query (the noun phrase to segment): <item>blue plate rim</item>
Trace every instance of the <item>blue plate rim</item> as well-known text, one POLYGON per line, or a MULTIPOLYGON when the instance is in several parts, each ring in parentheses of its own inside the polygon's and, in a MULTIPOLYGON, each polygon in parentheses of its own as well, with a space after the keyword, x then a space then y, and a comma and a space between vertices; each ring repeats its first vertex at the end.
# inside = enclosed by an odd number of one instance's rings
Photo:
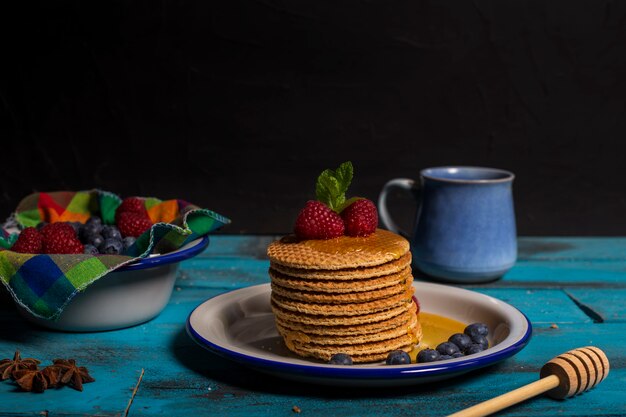
POLYGON ((155 267, 167 264, 179 262, 193 257, 200 253, 205 249, 206 249, 209 243, 209 236, 207 235, 195 240, 189 243, 199 242, 187 248, 156 256, 143 258, 137 261, 119 268, 117 271, 132 271, 155 267))
MULTIPOLYGON (((523 349, 530 341, 532 334, 532 324, 526 315, 520 310, 504 301, 498 300, 516 310, 526 321, 527 328, 523 336, 511 345, 495 352, 474 358, 466 357, 461 360, 453 360, 433 363, 432 365, 417 364, 374 367, 362 367, 342 366, 319 363, 303 364, 296 364, 256 357, 228 349, 209 341, 194 329, 191 320, 193 313, 209 300, 205 300, 193 309, 188 316, 186 322, 186 330, 191 339, 204 348, 223 357, 248 366, 259 369, 291 373, 313 377, 352 379, 403 379, 421 377, 432 377, 444 375, 450 373, 462 373, 485 367, 510 357, 523 349)), ((232 291, 215 296, 210 299, 232 292, 232 291)), ((493 297, 483 294, 486 297, 493 297)))

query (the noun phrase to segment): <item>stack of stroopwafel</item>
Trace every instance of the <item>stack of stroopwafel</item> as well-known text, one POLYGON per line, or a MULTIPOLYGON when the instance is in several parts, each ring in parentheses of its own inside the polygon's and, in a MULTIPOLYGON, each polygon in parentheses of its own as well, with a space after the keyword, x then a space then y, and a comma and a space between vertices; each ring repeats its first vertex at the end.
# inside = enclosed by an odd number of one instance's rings
POLYGON ((270 244, 267 251, 270 261, 269 273, 272 287, 272 307, 277 328, 289 349, 299 355, 328 361, 334 353, 345 353, 351 356, 354 362, 371 362, 385 359, 390 351, 399 349, 409 352, 421 338, 421 329, 416 313, 417 308, 412 299, 413 293, 411 267, 411 258, 408 241, 400 236, 378 228, 375 233, 366 237, 352 237, 344 236, 327 240, 308 240, 298 241, 294 236, 288 236, 270 244))

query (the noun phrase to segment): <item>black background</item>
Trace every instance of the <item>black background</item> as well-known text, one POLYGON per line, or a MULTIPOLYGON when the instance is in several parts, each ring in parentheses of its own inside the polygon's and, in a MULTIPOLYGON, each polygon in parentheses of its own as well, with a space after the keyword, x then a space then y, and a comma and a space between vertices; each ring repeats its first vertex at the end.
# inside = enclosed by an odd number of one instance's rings
MULTIPOLYGON (((232 218, 227 233, 283 233, 290 230, 300 207, 314 195, 314 181, 319 172, 350 159, 356 168, 351 194, 376 199, 385 181, 395 177, 417 178, 420 168, 456 164, 500 167, 515 172, 514 192, 519 235, 626 235, 626 177, 623 173, 626 145, 626 2, 616 1, 309 1, 248 0, 210 1, 123 1, 91 2, 58 0, 51 2, 21 2, 19 7, 2 5, 0 133, 2 140, 0 214, 7 217, 22 197, 31 192, 99 188, 121 194, 185 199, 232 218)), ((408 226, 415 210, 409 196, 395 195, 395 214, 408 226)))

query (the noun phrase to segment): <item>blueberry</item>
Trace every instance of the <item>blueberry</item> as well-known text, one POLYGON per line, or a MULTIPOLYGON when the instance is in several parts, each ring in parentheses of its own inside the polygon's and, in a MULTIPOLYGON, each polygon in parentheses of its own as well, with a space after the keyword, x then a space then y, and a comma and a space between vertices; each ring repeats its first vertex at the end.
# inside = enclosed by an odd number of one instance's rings
POLYGON ((98 216, 92 216, 87 220, 86 224, 91 224, 102 225, 102 219, 98 216))
POLYGON ((86 244, 90 244, 96 247, 100 247, 104 241, 105 240, 103 236, 99 234, 92 234, 85 236, 83 240, 86 244))
POLYGON ((452 358, 456 358, 466 356, 461 352, 457 352, 453 354, 452 353, 452 358))
POLYGON ((102 225, 99 225, 95 223, 87 223, 82 226, 81 232, 82 236, 87 236, 95 234, 101 234, 103 230, 103 229, 102 225))
POLYGON ((36 225, 36 229, 39 230, 40 230, 49 223, 47 222, 43 221, 41 222, 36 225))
POLYGON ((447 340, 452 343, 453 343, 458 347, 461 352, 465 351, 472 343, 472 341, 471 337, 463 333, 455 333, 447 340))
POLYGON ((437 350, 431 349, 425 349, 421 351, 420 351, 417 356, 417 362, 419 363, 423 363, 438 361, 441 355, 437 350))
POLYGON ((343 353, 337 353, 332 355, 329 362, 330 364, 339 365, 352 365, 353 361, 350 355, 343 353))
POLYGON ((98 248, 93 245, 89 244, 85 244, 87 245, 84 245, 84 254, 95 255, 99 254, 98 248))
POLYGON ((386 361, 386 365, 402 365, 411 363, 410 357, 408 353, 401 350, 394 350, 388 354, 386 361))
POLYGON ((483 350, 487 349, 489 345, 488 342, 487 338, 484 336, 478 336, 474 338, 472 338, 473 344, 477 344, 481 346, 483 349, 483 350))
POLYGON ((488 328, 486 324, 482 323, 473 323, 469 325, 464 329, 464 333, 471 337, 473 339, 478 336, 481 335, 486 337, 488 334, 488 328))
POLYGON ((459 347, 455 344, 450 342, 444 342, 439 344, 436 348, 437 351, 442 355, 446 355, 450 356, 455 353, 460 351, 459 347))
POLYGON ((101 253, 106 254, 120 254, 123 249, 123 245, 121 240, 112 238, 106 238, 102 244, 99 248, 101 253))
POLYGON ((119 230, 116 226, 109 225, 102 227, 102 235, 105 239, 110 238, 112 238, 121 240, 122 238, 121 234, 119 230))
POLYGON ((450 355, 440 355, 439 360, 446 360, 454 358, 450 355))
POLYGON ((483 347, 481 345, 477 344, 472 344, 465 352, 466 355, 470 355, 478 353, 484 351, 483 347))
POLYGON ((124 250, 128 249, 131 246, 136 242, 136 238, 131 236, 128 236, 123 239, 123 244, 124 250))

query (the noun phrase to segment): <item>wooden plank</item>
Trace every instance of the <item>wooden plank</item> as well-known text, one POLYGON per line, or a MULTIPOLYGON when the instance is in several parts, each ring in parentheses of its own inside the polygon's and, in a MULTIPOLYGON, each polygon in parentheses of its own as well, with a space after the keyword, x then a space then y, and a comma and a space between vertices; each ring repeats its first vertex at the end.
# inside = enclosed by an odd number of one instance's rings
MULTIPOLYGON (((626 268, 623 263, 626 258, 626 238, 551 238, 519 237, 520 254, 517 263, 501 280, 488 284, 493 287, 514 287, 518 288, 547 287, 583 287, 626 288, 626 268)), ((265 252, 266 245, 277 237, 259 236, 219 235, 212 238, 212 243, 202 256, 186 261, 183 265, 184 269, 202 271, 207 273, 216 272, 219 284, 230 286, 228 283, 239 277, 250 278, 246 273, 253 272, 255 282, 261 282, 269 265, 265 252), (225 278, 220 283, 219 276, 225 278), (237 256, 238 250, 243 255, 237 256)), ((414 269, 415 278, 427 280, 431 279, 414 269)))
POLYGON ((23 357, 34 357, 41 360, 44 367, 56 358, 75 358, 79 366, 86 366, 96 381, 85 385, 82 393, 67 387, 56 389, 50 389, 41 394, 20 391, 15 383, 8 381, 0 382, 0 415, 16 414, 23 415, 68 415, 120 416, 127 406, 131 391, 136 384, 141 366, 138 359, 145 347, 133 343, 133 337, 128 337, 138 331, 129 329, 115 332, 91 333, 67 333, 48 331, 31 325, 22 319, 15 310, 4 309, 1 314, 0 325, 3 330, 0 342, 0 356, 11 358, 15 350, 19 350, 23 357))
MULTIPOLYGON (((491 287, 528 288, 538 287, 557 288, 565 287, 596 288, 626 288, 626 267, 624 262, 608 262, 596 263, 589 261, 562 262, 558 261, 519 261, 512 269, 499 280, 486 284, 468 285, 468 287, 483 287, 487 285, 491 287)), ((199 282, 203 282, 207 285, 224 285, 231 288, 233 282, 243 279, 246 283, 261 282, 268 279, 267 271, 270 261, 262 259, 241 259, 215 258, 207 259, 186 261, 181 267, 186 276, 199 282)), ((414 268, 413 273, 416 279, 437 282, 414 268)))
POLYGON ((626 323, 626 290, 622 289, 609 289, 611 290, 598 289, 591 291, 584 289, 573 288, 565 291, 573 300, 579 304, 581 309, 593 312, 594 316, 598 321, 611 323, 614 322, 626 323))
POLYGON ((526 314, 533 326, 548 327, 552 324, 573 323, 577 323, 586 324, 594 321, 579 308, 565 292, 559 289, 519 289, 497 288, 467 288, 494 297, 502 301, 507 302, 526 314))
POLYGON ((554 356, 576 347, 592 344, 604 348, 613 366, 609 378, 596 389, 570 401, 556 401, 542 397, 507 410, 506 415, 532 416, 565 415, 584 416, 625 415, 626 406, 621 399, 626 375, 624 350, 626 330, 624 299, 626 288, 626 271, 619 252, 626 239, 551 239, 527 238, 534 248, 524 247, 517 265, 502 279, 492 283, 464 287, 490 295, 514 305, 527 314, 535 328, 530 344, 516 356, 490 368, 447 381, 421 386, 381 389, 332 388, 288 381, 255 372, 214 355, 196 345, 185 333, 184 322, 192 309, 206 299, 233 289, 268 282, 265 248, 273 236, 214 236, 208 251, 182 264, 174 293, 167 307, 155 320, 132 328, 109 332, 77 334, 48 331, 33 327, 22 320, 10 303, 0 308, 0 351, 3 357, 10 357, 15 349, 44 360, 60 356, 73 357, 90 369, 98 381, 87 385, 82 393, 65 388, 38 394, 15 392, 15 386, 7 381, 0 383, 0 415, 122 415, 143 367, 145 373, 129 415, 152 415, 187 416, 191 414, 242 416, 293 416, 292 406, 299 406, 302 415, 383 416, 424 415, 445 415, 535 380, 541 365, 554 356), (604 318, 603 323, 594 323, 593 316, 581 305, 604 318))
MULTIPOLYGON (((545 237, 519 236, 518 241, 518 259, 523 261, 536 260, 550 261, 563 260, 621 261, 626 260, 626 238, 622 237, 545 237)), ((221 234, 212 236, 210 245, 201 256, 207 257, 233 256, 238 258, 245 257, 263 258, 268 244, 281 236, 255 235, 236 235, 221 234)))
MULTIPOLYGON (((534 261, 532 262, 518 262, 503 278, 487 284, 463 285, 469 288, 479 288, 487 286, 494 288, 582 288, 617 289, 626 288, 626 268, 623 262, 600 263, 582 262, 556 262, 534 261)), ((245 285, 251 285, 270 281, 267 272, 269 261, 257 259, 242 259, 238 260, 221 258, 216 259, 188 261, 181 266, 182 280, 187 280, 187 285, 204 285, 228 288, 236 288, 245 285)), ((415 279, 427 281, 437 282, 414 268, 413 272, 415 279)))
POLYGON ((583 238, 569 237, 532 237, 524 236, 518 238, 518 258, 521 260, 547 260, 551 261, 558 260, 582 260, 607 261, 622 261, 626 260, 626 238, 620 237, 587 237, 583 238))
MULTIPOLYGON (((229 362, 198 347, 180 331, 170 327, 159 328, 170 342, 163 344, 152 343, 158 349, 162 346, 169 346, 177 360, 152 368, 147 368, 144 382, 133 404, 131 415, 148 415, 152 414, 177 415, 203 414, 237 416, 293 415, 292 408, 296 404, 304 414, 326 415, 330 412, 344 416, 356 416, 445 415, 537 379, 540 366, 552 357, 570 349, 591 344, 607 335, 626 331, 624 324, 599 325, 595 324, 579 325, 564 324, 557 329, 542 329, 535 334, 529 345, 516 356, 498 365, 451 380, 422 386, 376 389, 326 387, 299 383, 261 374, 229 362)), ((578 398, 566 401, 556 401, 546 398, 539 398, 516 407, 511 415, 545 416, 558 414, 573 415, 618 415, 626 413, 626 406, 620 398, 623 391, 622 381, 626 376, 626 372, 621 365, 624 359, 622 346, 616 340, 606 340, 601 346, 616 364, 609 378, 597 388, 578 398)), ((147 338, 157 333, 152 331, 147 338)))
MULTIPOLYGON (((602 263, 598 264, 590 262, 556 262, 535 261, 531 262, 518 262, 502 279, 488 283, 489 287, 502 288, 596 288, 604 289, 621 288, 626 288, 626 268, 623 262, 602 263)), ((219 258, 218 259, 191 261, 181 266, 184 278, 189 280, 190 285, 200 285, 221 286, 225 288, 234 288, 241 285, 235 283, 241 282, 245 286, 269 281, 267 270, 269 266, 269 260, 247 259, 235 260, 219 258)), ((437 282, 414 268, 413 272, 415 279, 437 282)), ((487 284, 464 285, 473 288, 481 288, 487 284)))
POLYGON ((269 282, 268 267, 269 269, 269 261, 265 260, 249 259, 241 259, 237 260, 220 258, 209 261, 199 261, 187 263, 181 266, 177 285, 181 286, 207 287, 216 288, 240 288, 246 286, 269 282))
POLYGON ((210 237, 209 247, 199 256, 203 258, 230 257, 234 257, 238 259, 245 258, 249 258, 266 259, 266 247, 274 240, 278 239, 280 236, 262 235, 227 235, 221 234, 210 237))
MULTIPOLYGON (((133 406, 133 415, 161 413, 168 415, 181 415, 206 412, 208 406, 213 415, 293 415, 291 408, 296 405, 307 412, 324 415, 330 408, 346 415, 398 415, 409 411, 429 415, 444 415, 453 410, 451 405, 442 407, 452 388, 456 399, 459 394, 469 402, 476 397, 475 392, 484 391, 485 376, 491 374, 490 370, 477 372, 478 383, 473 380, 474 375, 470 375, 471 395, 464 395, 466 387, 460 389, 456 381, 434 384, 434 388, 415 387, 378 390, 345 389, 345 397, 337 396, 335 388, 320 387, 294 383, 255 372, 218 357, 198 347, 180 331, 176 331, 176 324, 167 322, 169 317, 188 311, 189 305, 197 302, 194 291, 184 289, 174 295, 172 305, 153 324, 159 324, 159 335, 169 335, 172 341, 166 345, 173 346, 180 364, 170 364, 161 370, 147 370, 145 380, 133 406), (164 379, 166 372, 172 372, 171 377, 164 379), (416 405, 415 391, 420 392, 416 405), (377 411, 367 411, 371 407, 375 407, 377 411), (181 311, 175 313, 173 305, 181 311), (395 400, 387 397, 399 395, 395 400), (185 367, 195 372, 186 372, 185 367)), ((577 329, 584 327, 593 328, 592 321, 580 311, 566 294, 558 290, 531 290, 529 294, 526 290, 508 289, 484 289, 480 291, 516 305, 528 314, 537 330, 532 343, 539 339, 551 340, 568 331, 573 316, 579 321, 577 329), (559 329, 550 328, 549 322, 559 322, 559 329)), ((526 360, 519 362, 523 352, 518 356, 496 367, 496 383, 500 385, 510 381, 515 373, 515 381, 519 381, 518 372, 531 380, 537 375, 527 375, 528 372, 538 372, 538 366, 526 360)), ((216 288, 209 296, 223 291, 216 288)), ((562 350, 570 350, 571 346, 562 346, 562 350)))
MULTIPOLYGON (((573 287, 586 288, 626 288, 626 268, 623 261, 613 262, 573 261, 520 261, 499 280, 489 283, 489 287, 531 288, 535 287, 552 288, 573 287)), ((420 272, 414 270, 414 275, 419 278, 424 277, 420 272)), ((486 284, 479 284, 475 287, 483 286, 486 284)))

